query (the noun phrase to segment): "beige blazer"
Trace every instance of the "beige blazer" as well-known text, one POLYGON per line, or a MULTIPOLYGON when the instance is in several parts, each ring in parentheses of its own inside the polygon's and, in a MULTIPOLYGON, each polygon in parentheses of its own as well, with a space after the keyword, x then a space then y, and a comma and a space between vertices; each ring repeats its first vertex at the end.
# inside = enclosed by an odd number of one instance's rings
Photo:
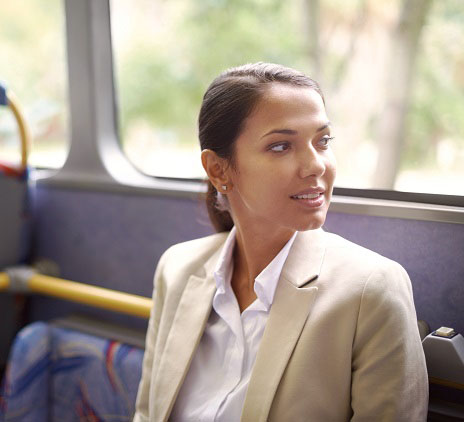
MULTIPOLYGON (((273 421, 286 422, 313 421, 318 422, 347 421, 426 421, 428 399, 428 383, 424 355, 418 331, 410 281, 405 271, 399 264, 337 236, 319 230, 298 233, 284 266, 250 380, 241 420, 246 422, 273 421)), ((167 421, 211 311, 215 286, 213 271, 227 233, 222 233, 173 246, 162 256, 155 275, 154 303, 147 334, 142 376, 137 397, 135 421, 167 421)))

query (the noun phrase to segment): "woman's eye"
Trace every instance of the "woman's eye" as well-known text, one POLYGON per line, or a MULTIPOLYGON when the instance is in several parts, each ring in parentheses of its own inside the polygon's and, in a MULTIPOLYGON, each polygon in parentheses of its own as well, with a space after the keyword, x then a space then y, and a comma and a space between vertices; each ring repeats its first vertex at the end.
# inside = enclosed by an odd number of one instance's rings
POLYGON ((283 152, 289 149, 289 147, 288 143, 278 143, 280 144, 275 144, 270 146, 269 149, 270 150, 273 152, 278 152, 276 153, 283 152))
POLYGON ((318 141, 318 145, 324 147, 328 147, 329 143, 335 138, 333 136, 325 135, 318 141))

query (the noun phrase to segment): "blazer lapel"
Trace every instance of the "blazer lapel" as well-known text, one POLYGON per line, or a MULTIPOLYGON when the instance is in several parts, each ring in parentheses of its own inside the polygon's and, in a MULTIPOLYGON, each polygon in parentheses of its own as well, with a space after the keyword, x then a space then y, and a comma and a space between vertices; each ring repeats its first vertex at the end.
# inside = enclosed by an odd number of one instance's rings
POLYGON ((317 287, 304 287, 310 282, 317 278, 320 272, 325 251, 324 233, 321 229, 310 231, 302 232, 297 235, 283 269, 257 356, 248 388, 241 419, 244 422, 251 422, 266 421, 279 383, 308 317, 312 306, 317 294, 317 287))
POLYGON ((155 416, 156 420, 163 421, 167 420, 174 404, 176 398, 201 338, 212 307, 212 301, 216 288, 213 276, 213 270, 217 257, 216 253, 205 265, 206 277, 201 277, 194 275, 190 276, 180 300, 160 362, 159 368, 155 383, 152 389, 153 394, 150 401, 150 413, 155 416))

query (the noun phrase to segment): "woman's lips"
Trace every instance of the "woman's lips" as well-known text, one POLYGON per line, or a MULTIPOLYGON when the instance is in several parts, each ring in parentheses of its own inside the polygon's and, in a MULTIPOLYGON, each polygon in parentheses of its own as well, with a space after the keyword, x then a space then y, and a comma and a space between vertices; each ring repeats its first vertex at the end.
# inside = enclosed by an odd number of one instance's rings
POLYGON ((310 187, 302 190, 290 196, 293 197, 291 198, 305 195, 313 195, 320 194, 325 192, 325 189, 321 186, 313 186, 315 187, 310 187))
POLYGON ((291 196, 291 199, 306 207, 311 208, 316 208, 322 206, 324 203, 324 197, 323 192, 318 192, 320 193, 310 193, 294 195, 291 196))

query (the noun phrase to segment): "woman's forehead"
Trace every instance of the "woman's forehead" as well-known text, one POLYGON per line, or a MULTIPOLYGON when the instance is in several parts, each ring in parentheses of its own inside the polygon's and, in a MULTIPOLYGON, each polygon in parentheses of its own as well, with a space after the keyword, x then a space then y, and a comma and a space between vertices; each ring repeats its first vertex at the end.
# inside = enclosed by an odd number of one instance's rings
POLYGON ((324 105, 321 95, 313 88, 305 86, 297 86, 284 83, 273 83, 268 85, 264 91, 258 103, 258 107, 260 102, 268 104, 274 104, 278 105, 283 103, 304 102, 323 107, 324 105))
POLYGON ((249 130, 254 128, 267 127, 284 123, 292 124, 294 121, 296 125, 301 119, 308 122, 312 121, 316 125, 319 123, 325 124, 328 120, 323 101, 319 93, 313 89, 308 87, 296 87, 280 83, 274 83, 267 88, 247 119, 244 129, 249 130))

